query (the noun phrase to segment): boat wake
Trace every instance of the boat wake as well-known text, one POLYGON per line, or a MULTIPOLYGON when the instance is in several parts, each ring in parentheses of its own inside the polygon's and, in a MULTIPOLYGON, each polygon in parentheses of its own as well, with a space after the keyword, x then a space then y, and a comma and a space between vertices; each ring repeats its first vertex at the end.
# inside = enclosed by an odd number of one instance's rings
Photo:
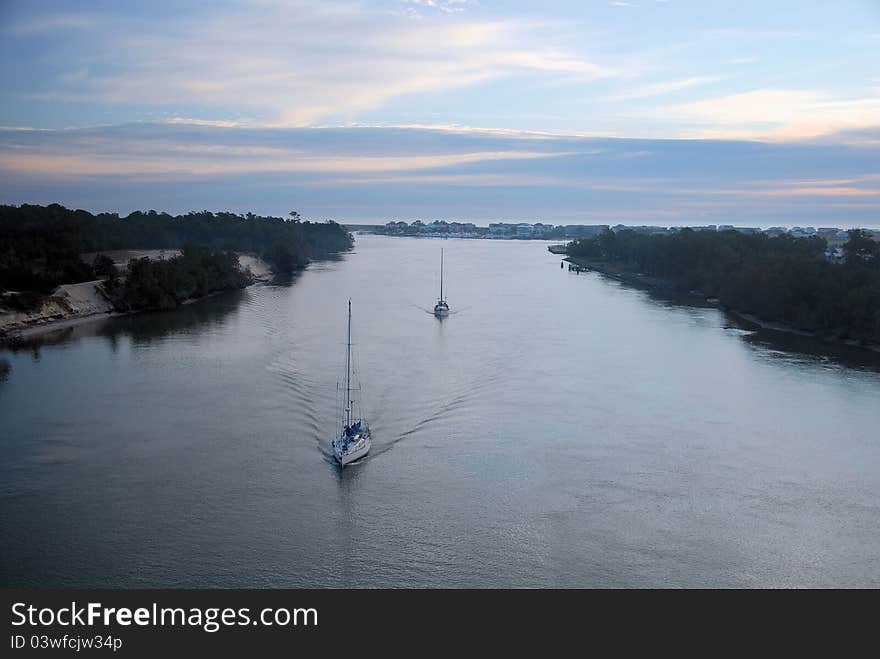
POLYGON ((380 443, 374 440, 372 454, 375 458, 390 450, 400 443, 444 420, 455 417, 459 411, 485 392, 491 390, 499 378, 498 372, 481 377, 465 386, 443 403, 439 405, 427 416, 413 423, 387 441, 380 443))
MULTIPOLYGON (((429 315, 434 316, 434 308, 426 308, 414 303, 411 305, 429 315)), ((449 316, 456 315, 472 307, 468 307, 463 309, 451 310, 448 313, 449 316)))
MULTIPOLYGON (((318 449, 323 461, 327 464, 335 468, 340 467, 332 450, 325 446, 328 443, 325 441, 319 441, 318 449)), ((373 457, 373 452, 370 453, 352 462, 346 463, 345 470, 338 469, 338 473, 344 473, 350 467, 362 465, 373 457)))
POLYGON ((313 378, 293 367, 288 355, 267 365, 267 369, 279 385, 279 396, 283 397, 284 404, 294 415, 298 425, 303 426, 311 433, 319 434, 321 427, 321 416, 318 412, 314 396, 317 391, 324 388, 313 378))

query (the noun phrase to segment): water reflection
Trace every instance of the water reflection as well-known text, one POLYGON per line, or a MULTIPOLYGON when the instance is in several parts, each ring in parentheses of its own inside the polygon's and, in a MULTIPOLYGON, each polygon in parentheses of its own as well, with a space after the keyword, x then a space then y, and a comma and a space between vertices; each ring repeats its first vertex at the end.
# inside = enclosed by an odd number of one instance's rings
POLYGON ((292 279, 213 298, 172 313, 142 315, 73 329, 65 346, 45 347, 41 360, 6 353, 13 374, 0 387, 0 518, 0 583, 11 586, 201 587, 488 586, 880 586, 871 548, 880 546, 880 446, 877 442, 879 375, 845 369, 810 353, 798 338, 756 332, 715 309, 658 299, 596 276, 566 277, 542 245, 450 240, 446 252, 453 308, 464 311, 439 322, 423 308, 433 297, 436 242, 363 236, 356 255, 313 266, 292 279), (374 434, 370 456, 340 471, 328 446, 339 425, 338 382, 345 363, 346 299, 353 298, 364 410, 374 434), (780 342, 791 341, 794 352, 780 352, 780 342))
MULTIPOLYGON (((147 345, 174 334, 189 334, 196 335, 209 332, 233 319, 238 315, 241 305, 249 300, 252 293, 248 288, 243 290, 226 292, 168 311, 153 311, 123 316, 90 319, 85 322, 19 338, 0 347, 13 353, 30 352, 35 360, 41 359, 41 348, 74 343, 87 338, 102 337, 107 340, 111 348, 115 352, 122 337, 128 337, 135 345, 147 345)), ((295 279, 291 279, 280 285, 290 285, 295 279)), ((0 366, 0 377, 4 376, 0 366)))
MULTIPOLYGON (((277 274, 269 281, 264 285, 276 287, 287 287, 292 285, 298 281, 302 276, 304 270, 298 270, 293 272, 277 274)), ((342 257, 335 256, 331 259, 327 259, 328 262, 334 262, 339 261, 342 257)), ((309 266, 311 269, 320 268, 320 262, 309 266)))
POLYGON ((638 296, 645 302, 658 308, 686 313, 693 319, 708 326, 717 325, 717 321, 710 320, 705 314, 713 309, 723 317, 723 325, 729 329, 739 330, 736 334, 745 345, 768 356, 800 363, 810 363, 821 366, 830 364, 854 369, 880 372, 880 352, 864 347, 826 340, 803 334, 798 334, 761 327, 733 313, 729 313, 700 297, 667 293, 645 286, 640 286, 624 283, 613 277, 593 271, 586 275, 598 277, 606 283, 638 296))
POLYGON ((832 365, 867 371, 880 372, 880 353, 869 349, 830 341, 825 341, 811 337, 757 327, 739 319, 733 315, 728 315, 731 325, 740 328, 750 330, 740 336, 741 340, 751 347, 784 360, 819 365, 832 365))
POLYGON ((245 290, 227 292, 169 311, 150 312, 149 315, 137 315, 122 317, 111 322, 104 323, 95 329, 94 335, 103 337, 113 344, 122 336, 130 337, 134 345, 149 345, 170 335, 183 334, 192 335, 207 334, 234 319, 240 313, 240 306, 250 298, 252 292, 245 290))
MULTIPOLYGON (((121 337, 130 337, 134 345, 149 344, 173 334, 187 334, 196 335, 209 332, 236 318, 242 306, 247 304, 254 297, 254 287, 240 290, 223 292, 181 306, 173 310, 163 311, 150 311, 129 315, 91 318, 29 336, 18 337, 6 343, 0 343, 0 353, 4 350, 14 353, 30 351, 35 359, 40 359, 42 347, 73 343, 86 338, 97 337, 106 338, 115 352, 121 337)), ((287 288, 293 285, 301 278, 303 270, 292 273, 277 275, 269 281, 255 285, 272 288, 287 288)), ((0 379, 8 375, 9 369, 4 371, 0 363, 0 379)), ((329 262, 337 261, 342 257, 333 257, 329 262)))

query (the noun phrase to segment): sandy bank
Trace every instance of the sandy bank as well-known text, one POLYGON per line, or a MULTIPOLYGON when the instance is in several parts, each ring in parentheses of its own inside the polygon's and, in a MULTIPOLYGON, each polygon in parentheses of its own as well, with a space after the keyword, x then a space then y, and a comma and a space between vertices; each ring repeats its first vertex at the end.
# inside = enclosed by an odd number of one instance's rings
MULTIPOLYGON (((92 263, 97 255, 103 255, 109 257, 120 270, 125 271, 130 260, 147 257, 151 260, 163 260, 172 258, 181 255, 180 249, 150 249, 148 250, 115 250, 102 252, 86 253, 80 255, 82 260, 88 263, 92 263)), ((250 270, 256 280, 264 282, 273 276, 272 268, 264 261, 254 254, 240 254, 238 258, 242 268, 250 270)))
POLYGON ((269 265, 257 256, 247 254, 239 255, 239 263, 243 269, 249 269, 256 281, 266 281, 272 278, 274 273, 269 265))
POLYGON ((104 289, 101 280, 59 286, 51 295, 44 298, 34 310, 25 312, 15 310, 0 312, 0 334, 20 333, 52 324, 56 327, 59 322, 74 322, 96 316, 105 316, 114 312, 113 304, 104 289))
POLYGON ((109 257, 120 270, 126 271, 129 261, 133 259, 148 258, 151 260, 163 260, 172 258, 181 254, 180 250, 176 249, 151 249, 147 250, 113 250, 100 252, 84 253, 79 256, 86 263, 93 263, 96 256, 101 255, 109 257))
MULTIPOLYGON (((116 311, 100 280, 95 281, 61 285, 50 295, 42 299, 36 309, 27 312, 3 309, 0 305, 0 341, 14 341, 104 318, 128 315, 128 313, 116 311)), ((130 259, 146 257, 155 260, 170 258, 178 254, 179 250, 124 250, 102 253, 113 259, 117 266, 124 269, 130 259)), ((242 268, 250 270, 256 282, 267 281, 274 275, 268 263, 252 255, 241 255, 238 260, 242 268)), ((83 260, 90 262, 97 254, 81 254, 83 260)), ((203 297, 185 301, 185 305, 197 302, 203 297)))

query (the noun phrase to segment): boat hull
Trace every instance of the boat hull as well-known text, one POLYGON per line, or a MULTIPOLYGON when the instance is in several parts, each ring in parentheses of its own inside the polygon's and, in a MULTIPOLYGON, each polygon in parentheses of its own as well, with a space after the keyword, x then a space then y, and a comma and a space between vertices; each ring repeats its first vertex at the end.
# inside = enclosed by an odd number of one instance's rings
POLYGON ((433 312, 435 316, 440 317, 445 317, 449 315, 449 308, 445 304, 441 305, 442 304, 436 304, 433 312))
POLYGON ((332 445, 335 459, 343 467, 367 455, 371 447, 371 437, 367 434, 362 436, 353 441, 344 442, 343 438, 339 438, 333 441, 332 445))

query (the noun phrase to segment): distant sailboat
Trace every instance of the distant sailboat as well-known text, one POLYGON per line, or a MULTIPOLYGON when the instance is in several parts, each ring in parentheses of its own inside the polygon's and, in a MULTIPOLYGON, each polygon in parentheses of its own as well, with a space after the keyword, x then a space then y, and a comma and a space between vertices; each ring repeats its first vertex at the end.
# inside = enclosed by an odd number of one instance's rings
POLYGON ((443 250, 441 247, 441 261, 440 294, 438 302, 435 304, 433 312, 435 316, 440 317, 448 316, 450 312, 448 303, 445 300, 443 294, 443 250))
POLYGON ((362 457, 366 456, 371 447, 371 434, 367 422, 353 413, 354 402, 351 397, 352 387, 351 377, 352 371, 351 326, 351 303, 349 299, 345 383, 341 430, 338 436, 332 443, 335 458, 342 467, 362 457))

